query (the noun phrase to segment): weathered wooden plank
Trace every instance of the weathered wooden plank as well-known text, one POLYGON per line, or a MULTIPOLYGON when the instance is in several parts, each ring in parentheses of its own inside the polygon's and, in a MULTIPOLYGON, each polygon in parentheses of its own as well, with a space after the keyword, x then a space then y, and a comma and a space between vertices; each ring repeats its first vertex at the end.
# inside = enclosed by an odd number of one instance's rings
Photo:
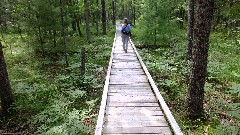
POLYGON ((114 80, 115 81, 110 80, 110 84, 113 85, 121 85, 123 86, 121 87, 126 87, 122 85, 125 85, 126 85, 127 88, 127 85, 139 85, 138 86, 142 85, 144 87, 145 86, 149 86, 144 83, 147 83, 147 81, 144 81, 144 80, 140 82, 134 80, 130 81, 122 81, 122 82, 114 80))
MULTIPOLYGON (((157 111, 147 110, 143 111, 139 110, 123 110, 114 109, 106 111, 106 115, 130 115, 134 116, 133 115, 137 116, 141 115, 142 117, 143 115, 150 116, 157 116, 155 115, 162 116, 163 114, 163 112, 161 111, 157 111)), ((129 122, 131 122, 130 120, 129 122)))
POLYGON ((129 74, 120 74, 116 75, 111 75, 110 79, 111 78, 112 79, 116 78, 119 79, 120 78, 121 79, 123 77, 129 78, 140 79, 147 79, 146 75, 142 75, 132 74, 133 75, 129 74))
POLYGON ((112 109, 112 110, 121 111, 146 111, 144 112, 153 111, 161 111, 161 108, 159 107, 108 107, 107 105, 106 110, 107 111, 108 111, 112 109))
POLYGON ((153 103, 123 103, 119 102, 121 103, 117 102, 109 102, 108 101, 107 106, 112 107, 151 107, 149 106, 154 107, 160 106, 159 105, 157 102, 153 103))
POLYGON ((131 85, 142 83, 146 83, 149 81, 145 80, 136 80, 129 78, 130 79, 126 79, 122 81, 116 80, 112 80, 114 79, 110 80, 110 84, 126 85, 129 85, 133 84, 131 85))
POLYGON ((138 62, 114 62, 116 63, 112 63, 112 65, 117 65, 118 67, 118 65, 122 66, 122 65, 126 66, 130 66, 135 65, 140 66, 140 63, 138 62))
POLYGON ((136 58, 130 58, 126 59, 122 58, 114 58, 113 61, 116 62, 120 61, 121 62, 135 62, 139 60, 136 58))
POLYGON ((106 115, 104 119, 106 121, 113 121, 126 122, 130 121, 134 122, 149 121, 166 121, 164 116, 138 116, 132 115, 134 116, 130 115, 113 115, 115 116, 106 115))
POLYGON ((135 53, 131 53, 131 52, 126 53, 123 51, 118 51, 120 52, 116 51, 112 54, 115 56, 117 55, 122 56, 136 56, 136 54, 135 53))
MULTIPOLYGON (((103 133, 103 135, 163 135, 163 134, 157 134, 156 132, 155 134, 142 134, 140 133, 138 134, 138 133, 134 134, 131 133, 131 134, 126 134, 125 132, 124 134, 120 134, 118 133, 119 134, 103 133)), ((166 134, 166 135, 171 135, 171 134, 166 134)), ((165 135, 165 134, 164 134, 165 135)))
POLYGON ((110 82, 119 82, 119 84, 125 83, 124 84, 129 82, 144 83, 142 82, 147 83, 148 83, 148 78, 147 80, 146 76, 142 75, 129 75, 124 74, 120 75, 111 75, 110 80, 110 82))
POLYGON ((151 90, 151 89, 150 85, 141 86, 137 85, 133 86, 135 85, 109 85, 109 89, 112 90, 143 90, 143 91, 147 90, 151 90))
POLYGON ((140 82, 115 82, 111 81, 110 84, 111 85, 117 85, 114 87, 119 87, 121 84, 121 87, 127 87, 134 86, 132 87, 139 86, 143 87, 147 87, 150 85, 148 83, 144 82, 138 83, 140 82))
POLYGON ((132 60, 138 60, 136 56, 124 56, 116 55, 112 58, 115 59, 119 59, 132 60))
POLYGON ((148 121, 132 122, 124 122, 106 121, 105 124, 106 125, 105 128, 118 127, 166 127, 170 126, 166 123, 165 119, 164 121, 148 121))
POLYGON ((110 82, 110 85, 114 85, 110 87, 150 87, 149 83, 144 82, 138 83, 140 82, 121 82, 123 83, 119 82, 110 82))
POLYGON ((136 72, 140 72, 141 71, 145 73, 142 68, 138 69, 120 69, 122 68, 116 69, 117 68, 113 69, 112 68, 111 72, 116 72, 114 71, 118 72, 117 71, 130 72, 132 71, 133 73, 136 72))
POLYGON ((117 96, 112 97, 114 96, 108 96, 108 101, 111 102, 124 102, 122 103, 126 102, 130 102, 129 103, 133 102, 137 103, 137 102, 141 103, 146 102, 156 102, 156 101, 155 97, 150 97, 144 96, 146 97, 142 96, 137 98, 131 98, 130 96, 128 97, 121 97, 117 98, 117 96))
POLYGON ((115 90, 120 91, 122 90, 125 91, 129 90, 134 91, 148 91, 152 89, 148 86, 142 87, 143 88, 136 86, 137 87, 133 87, 129 86, 129 87, 126 85, 123 86, 125 87, 120 87, 120 85, 113 85, 109 86, 110 91, 111 90, 115 90))
POLYGON ((109 95, 114 95, 115 93, 115 95, 119 94, 126 95, 154 95, 155 96, 153 93, 152 94, 150 90, 144 90, 146 91, 140 90, 109 90, 109 95))
POLYGON ((147 134, 159 134, 170 135, 172 134, 170 129, 168 128, 170 127, 106 127, 108 128, 104 128, 103 133, 106 134, 110 134, 108 133, 113 134, 140 134, 138 133, 144 134, 142 133, 147 134))
POLYGON ((114 64, 113 63, 112 68, 121 68, 134 69, 139 69, 142 67, 138 64, 134 65, 135 64, 131 65, 129 63, 129 66, 126 62, 125 64, 114 64))
POLYGON ((150 92, 152 91, 133 91, 130 90, 126 91, 110 91, 108 92, 108 96, 128 96, 126 95, 133 96, 133 95, 136 96, 154 96, 154 97, 156 96, 152 93, 150 92))
POLYGON ((114 84, 110 84, 109 87, 110 90, 133 90, 137 89, 145 91, 143 90, 151 90, 151 89, 150 85, 146 84, 142 84, 128 85, 124 85, 114 84), (141 87, 143 88, 138 88, 141 87))
POLYGON ((111 75, 110 80, 123 81, 127 80, 131 80, 135 81, 136 80, 140 82, 145 81, 143 82, 147 81, 148 82, 147 78, 145 77, 147 76, 141 75, 132 75, 123 74, 119 75, 111 75))
POLYGON ((130 95, 130 96, 134 95, 139 96, 156 96, 154 94, 149 91, 150 92, 139 92, 141 93, 137 92, 131 92, 133 91, 127 92, 123 92, 119 93, 121 92, 117 93, 116 92, 114 93, 111 91, 109 91, 108 94, 108 96, 125 96, 130 95))
POLYGON ((137 60, 131 60, 133 59, 128 60, 120 59, 114 59, 113 61, 114 63, 121 62, 137 62, 137 60))
POLYGON ((119 75, 123 74, 128 75, 132 74, 133 75, 145 75, 145 74, 141 69, 133 70, 114 70, 117 68, 113 69, 111 72, 111 75, 119 75))
POLYGON ((142 95, 144 96, 139 95, 141 96, 133 95, 125 95, 127 96, 121 95, 122 96, 116 95, 110 95, 112 96, 108 96, 108 100, 109 102, 112 98, 113 100, 116 99, 116 100, 119 99, 126 100, 124 99, 129 100, 133 100, 131 99, 139 100, 143 99, 144 100, 149 100, 147 99, 152 100, 156 100, 156 97, 154 96, 148 96, 142 95))
POLYGON ((155 99, 156 101, 156 97, 155 96, 141 95, 108 95, 108 100, 109 98, 108 102, 110 99, 124 99, 128 100, 133 99, 140 99, 138 100, 142 99, 146 100, 149 99, 153 99, 154 100, 155 99))
POLYGON ((113 87, 109 88, 111 90, 108 92, 117 92, 115 93, 120 92, 129 92, 127 93, 132 92, 152 92, 151 89, 151 88, 146 87, 146 89, 142 89, 136 88, 132 87, 134 88, 128 87, 123 87, 126 89, 121 89, 118 87, 113 87))

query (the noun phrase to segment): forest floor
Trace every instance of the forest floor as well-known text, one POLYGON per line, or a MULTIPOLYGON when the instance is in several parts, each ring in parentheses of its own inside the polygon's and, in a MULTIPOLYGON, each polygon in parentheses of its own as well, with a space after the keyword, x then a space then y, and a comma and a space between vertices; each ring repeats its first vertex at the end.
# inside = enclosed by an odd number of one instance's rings
POLYGON ((86 44, 85 36, 80 38, 78 35, 68 36, 67 39, 69 67, 65 67, 65 63, 63 47, 60 43, 55 49, 52 44, 45 44, 45 58, 43 58, 42 52, 38 49, 40 46, 38 42, 33 38, 25 34, 21 36, 12 32, 3 35, 3 39, 4 53, 12 88, 15 96, 15 101, 13 106, 10 110, 13 115, 8 120, 2 119, 0 121, 0 133, 31 134, 35 133, 36 134, 91 134, 95 126, 95 122, 97 118, 101 95, 102 93, 105 76, 110 56, 115 29, 113 26, 106 36, 93 36, 91 44, 86 44), (86 47, 86 69, 84 77, 80 75, 81 57, 81 48, 86 47))
MULTIPOLYGON (((179 31, 177 34, 171 37, 170 42, 166 42, 162 41, 162 44, 157 47, 141 43, 142 39, 137 35, 134 39, 135 43, 139 50, 140 54, 144 60, 150 73, 153 77, 161 93, 164 97, 176 119, 184 133, 189 135, 196 134, 223 135, 236 135, 239 130, 240 124, 240 61, 239 57, 240 51, 240 43, 236 41, 240 37, 230 38, 224 35, 226 34, 214 32, 211 36, 210 48, 209 50, 207 78, 205 86, 205 98, 204 102, 205 116, 205 121, 200 120, 193 122, 191 122, 186 118, 185 103, 187 92, 187 86, 190 67, 190 62, 185 60, 186 56, 186 44, 185 31, 179 31)), ((135 28, 135 33, 139 32, 137 28, 135 28)))
MULTIPOLYGON (((95 126, 107 67, 111 51, 114 33, 113 27, 107 36, 94 36, 90 45, 86 44, 85 37, 80 38, 76 35, 67 37, 68 49, 68 57, 70 66, 66 68, 64 59, 63 46, 60 45, 55 48, 51 48, 49 44, 45 45, 46 56, 44 59, 40 50, 40 46, 36 39, 30 37, 24 34, 22 38, 17 34, 10 32, 4 35, 3 41, 5 57, 12 88, 15 95, 15 102, 11 110, 13 116, 8 120, 0 119, 0 133, 43 134, 91 134, 95 126), (86 64, 86 72, 84 77, 80 76, 81 50, 82 46, 86 48, 87 61, 86 64)), ((240 43, 234 38, 224 37, 222 33, 212 33, 209 54, 208 73, 205 88, 205 97, 204 106, 206 117, 205 121, 197 121, 193 124, 186 118, 185 105, 185 101, 187 90, 188 76, 190 69, 190 62, 185 60, 186 44, 185 31, 180 31, 176 35, 172 36, 170 41, 158 46, 153 46, 146 44, 142 44, 142 39, 138 37, 138 32, 136 28, 133 32, 136 36, 132 39, 139 49, 140 54, 148 68, 164 98, 168 104, 176 119, 184 133, 185 134, 202 134, 217 135, 236 134, 239 129, 240 119, 240 61, 239 57, 240 51, 240 43)))

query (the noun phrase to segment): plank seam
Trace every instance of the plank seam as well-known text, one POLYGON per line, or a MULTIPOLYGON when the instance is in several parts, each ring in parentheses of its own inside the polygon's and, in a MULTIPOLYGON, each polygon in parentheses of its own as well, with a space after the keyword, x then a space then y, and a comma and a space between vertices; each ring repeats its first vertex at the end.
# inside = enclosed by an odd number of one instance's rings
POLYGON ((148 78, 149 82, 152 87, 153 91, 155 94, 162 108, 165 115, 166 116, 169 123, 173 131, 176 135, 183 135, 183 132, 182 134, 181 130, 173 116, 166 103, 164 100, 164 99, 160 93, 160 91, 158 89, 146 67, 138 52, 137 51, 137 50, 131 39, 130 38, 130 43, 132 46, 136 54, 139 61, 140 61, 140 65, 141 64, 144 71, 148 78))

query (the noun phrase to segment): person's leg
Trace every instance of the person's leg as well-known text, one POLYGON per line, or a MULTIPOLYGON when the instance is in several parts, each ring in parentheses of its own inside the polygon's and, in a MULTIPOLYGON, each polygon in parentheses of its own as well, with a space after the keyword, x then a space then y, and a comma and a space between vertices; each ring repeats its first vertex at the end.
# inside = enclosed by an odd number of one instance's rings
POLYGON ((128 48, 129 36, 127 36, 126 39, 125 43, 126 43, 125 49, 127 50, 128 48))
POLYGON ((125 49, 125 37, 126 36, 122 35, 122 39, 123 45, 122 46, 124 51, 125 49))
POLYGON ((127 44, 128 44, 127 40, 127 36, 125 36, 124 49, 125 52, 127 52, 127 44))

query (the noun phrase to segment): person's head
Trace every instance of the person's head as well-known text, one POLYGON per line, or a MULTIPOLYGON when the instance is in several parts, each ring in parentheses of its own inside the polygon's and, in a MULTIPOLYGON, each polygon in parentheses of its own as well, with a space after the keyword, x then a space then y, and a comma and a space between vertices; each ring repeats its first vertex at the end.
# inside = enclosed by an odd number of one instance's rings
POLYGON ((128 19, 126 18, 124 18, 124 24, 125 26, 128 25, 128 19))

